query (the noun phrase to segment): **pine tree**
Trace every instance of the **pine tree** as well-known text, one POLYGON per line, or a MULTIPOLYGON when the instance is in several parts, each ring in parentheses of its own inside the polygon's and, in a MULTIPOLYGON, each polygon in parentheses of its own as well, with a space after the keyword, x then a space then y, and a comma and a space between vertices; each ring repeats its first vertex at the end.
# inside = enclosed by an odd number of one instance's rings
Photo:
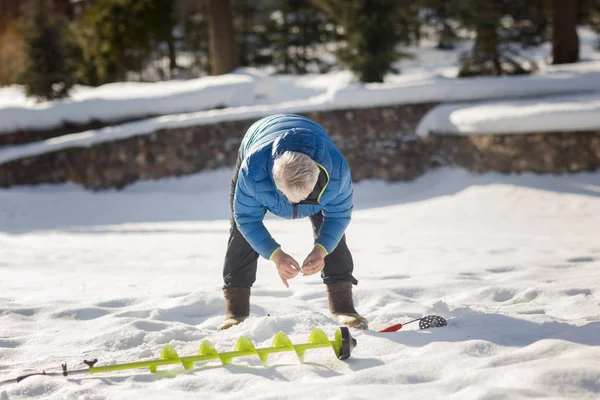
POLYGON ((525 2, 518 0, 496 0, 492 2, 486 2, 484 7, 479 0, 454 0, 458 18, 466 28, 473 29, 476 33, 475 43, 470 53, 465 54, 462 59, 459 76, 488 75, 523 74, 533 72, 536 68, 535 63, 524 56, 521 49, 542 44, 547 38, 547 18, 544 0, 529 0, 525 2))
POLYGON ((229 0, 206 0, 206 12, 208 23, 210 45, 211 63, 211 71, 213 75, 227 74, 234 70, 238 65, 235 41, 235 33, 233 25, 233 19, 230 2, 229 0))
POLYGON ((425 0, 421 0, 418 5, 423 8, 424 19, 424 23, 429 26, 434 28, 434 30, 439 36, 437 48, 441 50, 453 50, 459 37, 452 23, 453 13, 453 1, 425 0))
MULTIPOLYGON (((575 0, 577 4, 577 25, 581 25, 586 24, 589 20, 592 10, 591 8, 596 0, 575 0)), ((598 7, 595 8, 598 9, 598 7)))
MULTIPOLYGON (((177 27, 180 32, 180 51, 190 57, 191 62, 187 63, 186 69, 185 73, 187 77, 195 77, 210 74, 210 59, 208 29, 208 23, 204 11, 203 3, 195 0, 179 0, 177 13, 179 14, 177 27)), ((180 76, 182 74, 180 66, 180 76)))
POLYGON ((556 64, 573 63, 579 60, 579 40, 577 32, 578 4, 576 0, 552 0, 552 63, 556 64))
POLYGON ((25 44, 27 60, 26 66, 19 81, 25 85, 27 94, 42 100, 48 100, 67 97, 72 85, 72 81, 65 58, 65 40, 62 23, 53 12, 46 0, 36 0, 31 2, 29 11, 33 14, 27 26, 25 37, 25 44))
POLYGON ((383 82, 385 74, 394 70, 392 63, 407 55, 397 51, 398 44, 410 42, 411 36, 410 21, 414 21, 415 14, 412 6, 414 2, 407 0, 399 2, 395 0, 315 0, 343 28, 346 46, 337 53, 339 59, 357 75, 362 82, 383 82))
POLYGON ((589 0, 590 4, 591 3, 587 9, 586 21, 587 25, 591 27, 598 35, 599 33, 599 38, 597 47, 600 51, 600 0, 589 0))
POLYGON ((163 45, 166 47, 167 53, 169 60, 169 68, 170 76, 174 75, 178 67, 177 62, 177 55, 176 40, 173 33, 176 24, 175 13, 175 5, 173 0, 150 0, 143 16, 147 18, 147 26, 150 39, 154 41, 153 48, 156 49, 163 45))
POLYGON ((232 0, 231 4, 234 21, 234 28, 236 32, 236 45, 239 65, 244 66, 249 66, 256 65, 255 60, 259 53, 258 46, 258 41, 259 32, 264 28, 264 24, 259 23, 258 19, 260 15, 262 5, 262 1, 244 0, 232 0))
POLYGON ((323 73, 327 71, 333 66, 321 57, 324 47, 328 44, 339 40, 335 24, 328 14, 309 2, 301 0, 279 0, 273 9, 271 4, 265 3, 262 9, 256 9, 255 13, 266 14, 267 18, 255 32, 255 36, 258 40, 258 55, 254 57, 255 65, 273 65, 278 73, 303 74, 309 72, 323 73))
POLYGON ((71 28, 73 44, 71 51, 75 75, 79 84, 98 85, 110 82, 127 80, 132 76, 137 79, 143 79, 146 71, 156 55, 160 56, 165 52, 160 49, 165 49, 169 57, 171 72, 177 67, 175 41, 173 34, 175 22, 173 4, 171 0, 97 0, 83 12, 71 28))

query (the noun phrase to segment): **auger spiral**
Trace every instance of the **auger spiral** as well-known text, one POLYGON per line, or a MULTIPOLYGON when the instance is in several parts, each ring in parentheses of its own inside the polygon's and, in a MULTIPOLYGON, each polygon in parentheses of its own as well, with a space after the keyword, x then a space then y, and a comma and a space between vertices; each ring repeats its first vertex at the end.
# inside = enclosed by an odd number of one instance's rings
MULTIPOLYGON (((21 376, 15 379, 17 383, 28 377, 36 375, 57 376, 66 376, 80 374, 87 374, 106 373, 133 369, 148 368, 150 372, 156 373, 159 367, 167 365, 180 364, 187 370, 191 370, 195 368, 196 363, 217 360, 223 365, 231 364, 233 359, 241 357, 257 356, 265 368, 267 366, 268 356, 273 353, 290 352, 295 352, 300 362, 304 362, 305 351, 312 349, 331 347, 338 359, 343 360, 348 359, 351 355, 352 350, 357 344, 356 340, 350 334, 348 328, 342 327, 336 331, 333 340, 329 340, 325 332, 319 328, 313 329, 306 344, 293 344, 288 336, 283 332, 279 332, 273 336, 271 347, 257 348, 247 336, 241 336, 237 341, 233 351, 223 352, 218 352, 210 341, 204 340, 200 345, 197 355, 185 356, 179 356, 176 350, 170 345, 163 346, 159 359, 154 359, 135 362, 123 363, 100 366, 96 366, 98 360, 82 361, 90 368, 68 371, 66 363, 61 365, 62 372, 46 373, 45 371, 21 376)), ((3 382, 7 383, 15 380, 3 382)))

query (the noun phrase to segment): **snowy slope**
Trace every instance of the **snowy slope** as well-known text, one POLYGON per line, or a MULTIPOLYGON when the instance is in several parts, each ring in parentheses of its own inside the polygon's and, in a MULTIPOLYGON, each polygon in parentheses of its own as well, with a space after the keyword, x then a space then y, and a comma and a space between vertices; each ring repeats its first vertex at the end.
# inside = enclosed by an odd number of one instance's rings
MULTIPOLYGON (((398 333, 352 332, 359 342, 351 361, 337 361, 329 349, 308 351, 304 365, 288 352, 270 358, 271 368, 262 368, 256 358, 239 358, 229 367, 212 368, 215 364, 184 374, 160 373, 153 375, 143 370, 66 378, 32 377, 20 383, 0 386, 0 399, 63 398, 123 399, 204 398, 299 399, 446 398, 450 399, 593 398, 600 396, 600 242, 600 173, 559 176, 472 175, 460 170, 439 170, 410 183, 392 184, 365 181, 356 186, 357 209, 347 235, 355 262, 357 308, 368 317, 373 328, 427 314, 438 314, 448 318, 449 327, 418 332, 410 325, 398 333)), ((270 264, 262 259, 252 298, 252 317, 237 328, 217 333, 215 329, 222 317, 221 265, 227 237, 227 188, 231 170, 222 170, 179 179, 137 183, 120 192, 91 193, 73 185, 0 190, 0 282, 0 381, 68 362, 71 368, 82 368, 81 359, 97 357, 104 364, 158 357, 164 344, 172 344, 181 355, 195 354, 201 341, 208 338, 220 351, 231 350, 240 334, 248 336, 258 346, 268 346, 276 331, 285 331, 295 343, 304 343, 313 327, 321 327, 331 337, 337 327, 328 316, 325 293, 319 277, 297 277, 286 290, 270 264)), ((300 259, 308 253, 312 241, 308 222, 268 218, 268 228, 291 254, 300 259)))

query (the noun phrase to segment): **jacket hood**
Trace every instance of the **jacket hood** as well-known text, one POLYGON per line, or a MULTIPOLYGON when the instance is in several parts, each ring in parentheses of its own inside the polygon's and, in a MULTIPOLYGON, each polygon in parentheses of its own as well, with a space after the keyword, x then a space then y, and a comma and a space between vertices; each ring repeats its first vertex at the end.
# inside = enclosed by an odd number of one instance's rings
POLYGON ((272 147, 272 161, 286 151, 300 152, 307 155, 321 165, 327 171, 331 171, 332 167, 332 159, 323 138, 319 135, 315 135, 312 131, 304 128, 294 128, 286 131, 275 140, 272 147))

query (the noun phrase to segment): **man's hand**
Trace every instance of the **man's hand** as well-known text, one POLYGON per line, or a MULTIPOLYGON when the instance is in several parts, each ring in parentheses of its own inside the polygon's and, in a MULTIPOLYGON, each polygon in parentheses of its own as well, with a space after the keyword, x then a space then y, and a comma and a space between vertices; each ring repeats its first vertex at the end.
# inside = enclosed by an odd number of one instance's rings
POLYGON ((312 275, 321 271, 324 267, 325 263, 324 259, 327 254, 324 248, 320 246, 315 245, 311 253, 307 257, 304 262, 302 267, 302 271, 303 275, 307 276, 312 275))
POLYGON ((300 271, 300 267, 298 263, 294 258, 290 256, 282 250, 278 249, 274 254, 271 259, 275 263, 276 267, 281 279, 285 286, 289 288, 288 279, 292 279, 296 277, 300 271))

